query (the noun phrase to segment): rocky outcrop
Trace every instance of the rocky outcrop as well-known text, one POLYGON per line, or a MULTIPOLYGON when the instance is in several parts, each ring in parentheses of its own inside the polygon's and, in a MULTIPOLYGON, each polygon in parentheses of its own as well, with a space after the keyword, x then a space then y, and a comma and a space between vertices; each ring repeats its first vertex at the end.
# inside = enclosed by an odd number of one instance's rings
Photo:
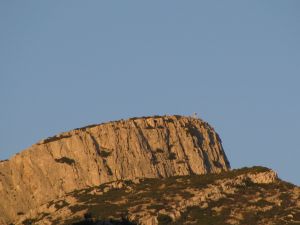
POLYGON ((127 120, 123 120, 85 127, 67 132, 45 139, 14 156, 10 160, 0 162, 0 219, 4 224, 13 220, 18 215, 22 214, 47 202, 65 195, 66 193, 85 188, 95 186, 112 181, 139 178, 160 178, 181 175, 216 173, 229 170, 230 166, 222 147, 220 139, 214 129, 205 122, 196 118, 176 116, 157 117, 134 118, 127 120))
POLYGON ((13 224, 18 225, 33 223, 37 225, 49 225, 53 224, 62 225, 79 224, 87 215, 95 222, 86 224, 104 224, 108 225, 121 224, 157 225, 162 224, 269 224, 300 224, 300 188, 280 180, 274 171, 263 167, 251 167, 215 174, 170 177, 163 179, 135 179, 131 181, 117 181, 90 188, 75 191, 41 206, 18 218, 13 224), (110 223, 109 220, 122 221, 122 218, 126 218, 132 223, 110 223))

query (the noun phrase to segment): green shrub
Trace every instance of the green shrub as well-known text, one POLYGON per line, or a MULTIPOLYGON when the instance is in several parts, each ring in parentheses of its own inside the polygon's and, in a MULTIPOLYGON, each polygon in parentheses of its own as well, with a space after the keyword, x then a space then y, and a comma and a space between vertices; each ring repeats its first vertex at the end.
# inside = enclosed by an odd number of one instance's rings
POLYGON ((63 158, 55 159, 56 162, 61 163, 65 163, 69 165, 75 164, 75 160, 67 157, 61 157, 63 158))
POLYGON ((169 155, 168 159, 171 160, 175 160, 176 158, 176 154, 172 152, 170 152, 169 155))
POLYGON ((106 151, 102 150, 101 152, 100 150, 100 156, 105 158, 111 155, 111 152, 106 151))
POLYGON ((167 225, 172 223, 173 221, 171 217, 167 215, 163 214, 159 214, 157 218, 158 222, 158 225, 167 225))

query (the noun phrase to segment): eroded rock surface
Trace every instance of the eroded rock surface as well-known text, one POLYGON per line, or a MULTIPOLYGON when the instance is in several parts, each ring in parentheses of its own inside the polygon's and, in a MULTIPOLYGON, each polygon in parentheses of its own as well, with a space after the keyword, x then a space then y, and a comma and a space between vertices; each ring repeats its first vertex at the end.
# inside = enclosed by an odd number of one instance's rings
POLYGON ((134 118, 127 120, 123 120, 72 130, 41 141, 13 157, 9 161, 0 161, 0 195, 1 199, 0 210, 0 223, 6 224, 20 215, 45 203, 63 196, 67 193, 76 190, 95 186, 112 181, 139 178, 160 178, 181 175, 216 173, 229 170, 230 166, 222 147, 220 139, 212 127, 202 120, 189 117, 173 116, 134 118))
POLYGON ((47 225, 55 224, 62 225, 79 224, 88 214, 93 222, 80 224, 110 225, 118 224, 161 225, 167 224, 172 225, 195 224, 225 224, 229 225, 246 224, 267 224, 271 225, 284 224, 300 224, 300 188, 280 180, 274 171, 263 167, 251 167, 214 174, 181 176, 171 177, 163 179, 136 179, 132 181, 117 181, 90 188, 75 191, 63 197, 50 202, 20 217, 14 224, 19 225, 26 224, 47 225), (111 219, 122 222, 122 218, 127 218, 131 223, 108 223, 111 219))

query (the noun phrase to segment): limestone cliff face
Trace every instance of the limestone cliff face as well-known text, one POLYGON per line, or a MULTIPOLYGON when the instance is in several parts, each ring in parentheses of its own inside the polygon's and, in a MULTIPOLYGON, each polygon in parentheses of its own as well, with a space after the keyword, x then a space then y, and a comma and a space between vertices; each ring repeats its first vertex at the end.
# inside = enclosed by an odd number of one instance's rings
POLYGON ((153 117, 135 118, 86 127, 67 132, 45 139, 14 156, 10 160, 0 162, 0 225, 2 220, 4 224, 13 220, 17 214, 22 214, 47 202, 62 196, 72 191, 117 180, 149 177, 167 177, 177 175, 216 173, 228 170, 230 166, 222 147, 220 139, 216 132, 207 123, 195 118, 176 116, 167 116, 159 117, 153 117))

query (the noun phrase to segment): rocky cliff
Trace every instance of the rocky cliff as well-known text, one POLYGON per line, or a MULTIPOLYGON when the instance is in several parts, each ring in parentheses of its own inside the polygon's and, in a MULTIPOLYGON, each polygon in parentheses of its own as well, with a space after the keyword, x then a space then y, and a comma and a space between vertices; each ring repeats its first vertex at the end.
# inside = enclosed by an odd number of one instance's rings
POLYGON ((181 175, 216 173, 229 170, 230 166, 222 147, 220 139, 214 129, 205 122, 196 118, 177 116, 154 117, 134 118, 85 127, 66 132, 43 140, 14 156, 9 160, 0 162, 0 220, 4 225, 15 219, 17 215, 21 215, 43 204, 75 190, 96 186, 105 183, 118 180, 128 180, 136 178, 160 178, 181 175))

